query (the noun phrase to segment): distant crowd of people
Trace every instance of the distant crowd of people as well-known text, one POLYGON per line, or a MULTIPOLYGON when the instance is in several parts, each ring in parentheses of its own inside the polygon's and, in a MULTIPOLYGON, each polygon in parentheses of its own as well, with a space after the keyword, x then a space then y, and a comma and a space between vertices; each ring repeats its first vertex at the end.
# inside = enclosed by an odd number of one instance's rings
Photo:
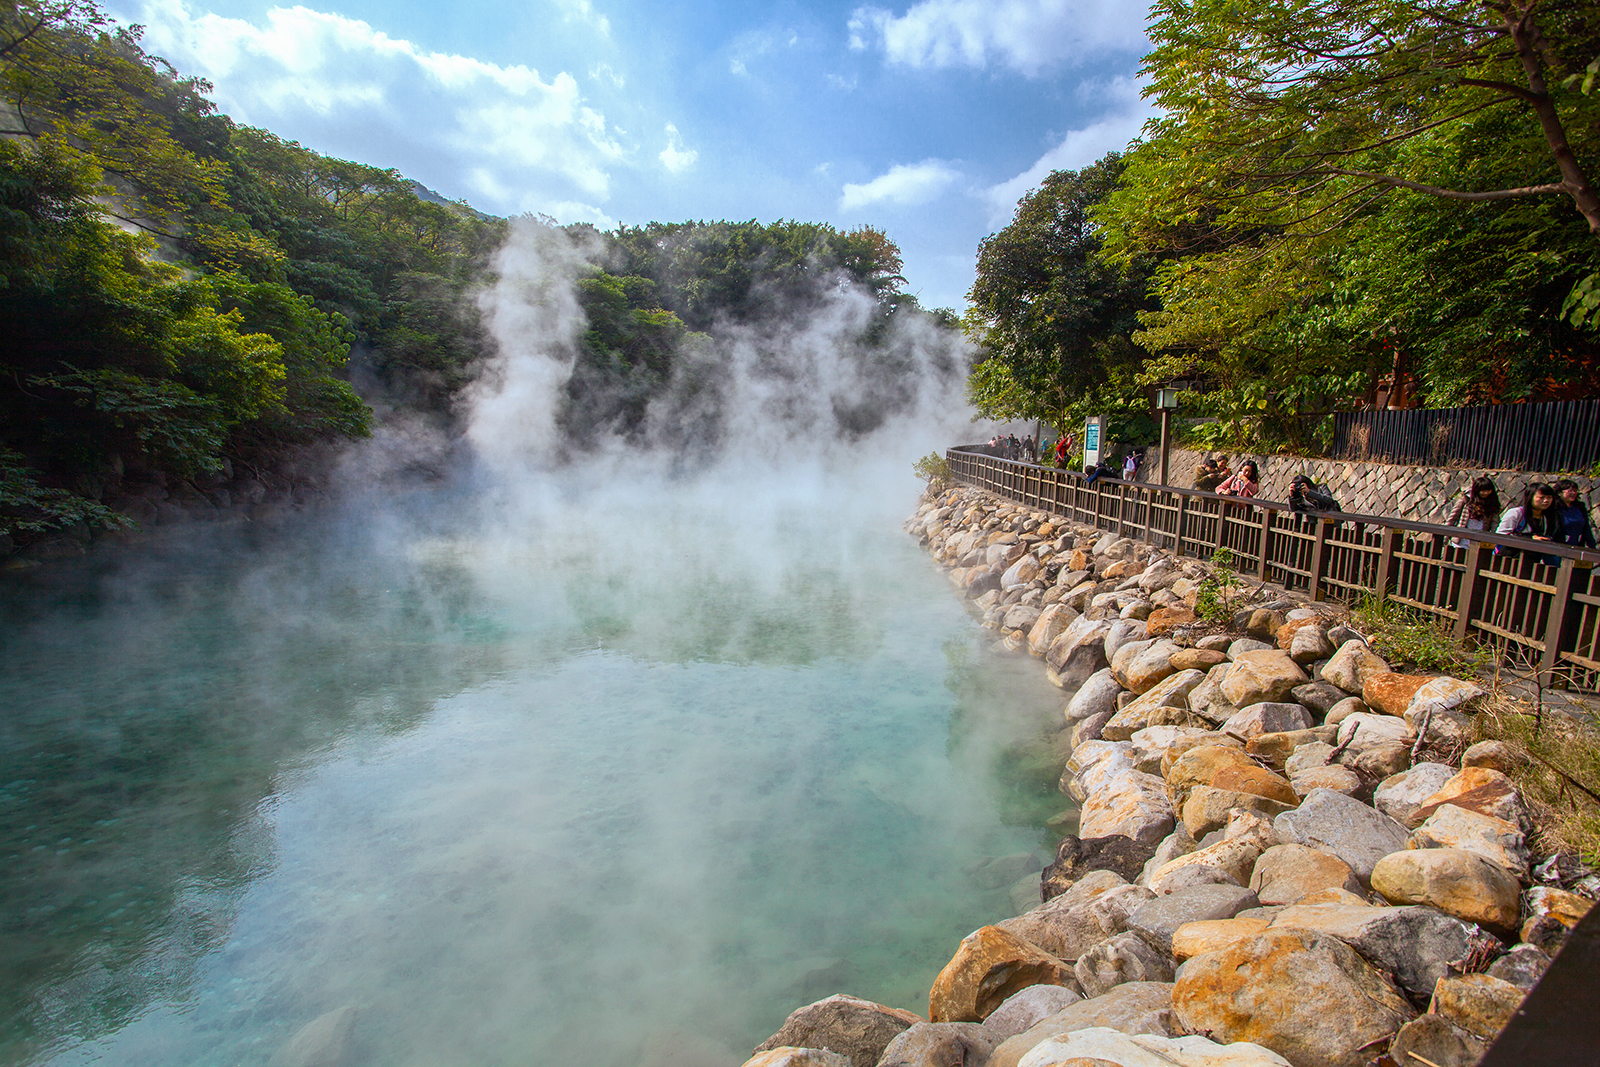
MULTIPOLYGON (((1524 491, 1519 504, 1503 507, 1495 481, 1485 476, 1476 477, 1440 521, 1449 526, 1590 549, 1598 546, 1581 488, 1571 479, 1530 484, 1524 491)), ((1243 499, 1256 498, 1261 490, 1260 472, 1255 460, 1243 460, 1236 470, 1230 468, 1228 455, 1206 455, 1194 471, 1194 488, 1243 499)), ((1310 514, 1340 512, 1340 505, 1332 492, 1302 472, 1291 479, 1288 502, 1292 512, 1310 514)), ((993 437, 990 442, 1001 458, 1038 463, 1042 450, 1032 435, 1019 439, 1013 434, 993 437)), ((1077 434, 1067 433, 1042 451, 1058 467, 1066 467, 1078 453, 1077 434)), ((1124 458, 1120 476, 1126 481, 1136 481, 1144 456, 1139 450, 1130 450, 1124 458)), ((1083 470, 1089 484, 1118 473, 1103 459, 1083 470)), ((1496 555, 1517 555, 1517 549, 1497 544, 1496 555)), ((1539 558, 1549 566, 1559 565, 1560 557, 1545 555, 1539 558)), ((1453 538, 1452 544, 1464 548, 1471 544, 1467 538, 1453 538)))

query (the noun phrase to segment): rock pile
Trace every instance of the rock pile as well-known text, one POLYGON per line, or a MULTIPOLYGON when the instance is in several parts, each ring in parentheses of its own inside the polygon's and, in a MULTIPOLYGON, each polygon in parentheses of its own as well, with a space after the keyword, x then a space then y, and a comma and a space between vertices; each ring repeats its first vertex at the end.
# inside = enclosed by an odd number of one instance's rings
POLYGON ((1600 876, 1531 854, 1531 823, 1495 742, 1468 745, 1473 703, 1485 694, 1469 680, 1396 673, 1334 609, 1260 591, 1239 603, 1227 627, 1201 619, 1195 609, 1208 569, 1114 534, 1062 525, 1059 518, 960 488, 925 504, 908 524, 1007 648, 1037 656, 1067 697, 1061 728, 1071 736, 1060 788, 1080 803, 1078 834, 1066 837, 1040 879, 1040 904, 967 935, 933 985, 926 1018, 841 995, 797 1010, 750 1063, 850 1063, 857 1067, 1048 1067, 1055 1064, 1364 1067, 1387 1052, 1396 1063, 1460 1067, 1477 1062, 1600 891, 1600 876))

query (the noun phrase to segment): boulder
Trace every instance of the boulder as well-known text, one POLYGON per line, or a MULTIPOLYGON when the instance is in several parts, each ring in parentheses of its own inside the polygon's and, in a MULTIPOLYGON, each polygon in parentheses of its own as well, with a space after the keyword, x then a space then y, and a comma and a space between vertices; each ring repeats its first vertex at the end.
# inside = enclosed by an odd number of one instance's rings
POLYGON ((1250 612, 1244 627, 1247 633, 1252 637, 1265 642, 1274 639, 1276 634, 1286 623, 1284 615, 1279 611, 1263 608, 1259 608, 1250 612))
POLYGON ((1552 962, 1550 955, 1530 944, 1523 943, 1515 946, 1493 962, 1485 973, 1514 985, 1526 992, 1531 991, 1541 978, 1552 962))
POLYGON ((1251 810, 1273 818, 1294 806, 1267 797, 1208 786, 1200 786, 1191 790, 1181 812, 1183 827, 1195 841, 1216 830, 1225 827, 1232 812, 1240 810, 1251 810))
POLYGON ((1135 732, 1157 723, 1158 713, 1161 709, 1177 709, 1185 713, 1180 718, 1187 719, 1187 694, 1205 679, 1200 671, 1184 671, 1170 675, 1122 707, 1103 730, 1103 736, 1113 740, 1127 740, 1135 732))
POLYGON ((1507 821, 1524 828, 1532 826, 1528 814, 1514 785, 1508 776, 1498 771, 1481 767, 1469 767, 1455 775, 1434 794, 1423 801, 1414 812, 1413 819, 1424 820, 1446 804, 1507 821))
POLYGON ((1271 771, 1256 765, 1247 766, 1236 765, 1221 768, 1211 781, 1211 788, 1251 794, 1273 800, 1288 807, 1296 807, 1300 799, 1287 779, 1271 771))
POLYGON ((1114 659, 1115 653, 1128 643, 1147 640, 1147 627, 1144 622, 1127 618, 1120 618, 1111 622, 1105 638, 1105 650, 1108 664, 1114 659))
POLYGON ((1372 888, 1394 904, 1423 904, 1471 923, 1477 923, 1502 933, 1517 929, 1520 887, 1515 878, 1502 867, 1474 853, 1459 849, 1432 848, 1402 851, 1386 856, 1376 864, 1371 875, 1372 888))
POLYGON ((1092 675, 1107 666, 1104 643, 1110 624, 1080 616, 1067 626, 1049 647, 1045 656, 1046 662, 1056 673, 1064 688, 1077 689, 1092 675))
POLYGON ((1040 1043, 1019 1063, 1018 1067, 1213 1067, 1290 1067, 1288 1061, 1267 1049, 1248 1043, 1221 1045, 1203 1036, 1194 1035, 1177 1038, 1126 1035, 1111 1029, 1095 1028, 1067 1032, 1040 1043))
MULTIPOLYGON (((1119 670, 1113 663, 1114 672, 1125 687, 1136 694, 1146 694, 1160 682, 1176 672, 1170 661, 1173 654, 1181 650, 1180 646, 1166 638, 1149 642, 1127 661, 1125 666, 1119 670)), ((1203 675, 1195 672, 1199 676, 1195 681, 1203 680, 1203 675)))
POLYGON ((1128 914, 1155 895, 1145 887, 1126 884, 1109 871, 1092 873, 1061 894, 1023 914, 996 924, 1000 928, 1066 962, 1074 961, 1091 947, 1125 928, 1128 914))
POLYGON ((1139 588, 1148 593, 1153 593, 1161 589, 1168 588, 1182 577, 1182 572, 1178 563, 1170 558, 1159 558, 1150 562, 1140 577, 1139 588))
POLYGON ((1209 1034, 1223 1042, 1254 1042, 1281 1054, 1297 1067, 1366 1067, 1365 1047, 1393 1033, 1415 1013, 1391 981, 1341 940, 1306 929, 1274 929, 1189 960, 1174 987, 1174 1013, 1188 1031, 1209 1034))
POLYGON ((1154 845, 1136 841, 1126 836, 1118 836, 1086 839, 1069 835, 1059 843, 1054 863, 1044 869, 1041 880, 1041 899, 1048 900, 1060 895, 1095 872, 1109 872, 1122 882, 1131 882, 1137 879, 1154 851, 1154 845))
POLYGON ((1248 739, 1262 734, 1306 730, 1314 726, 1309 712, 1298 704, 1275 702, 1259 702, 1243 706, 1222 725, 1222 731, 1248 739))
POLYGON ((1575 927, 1594 905, 1593 901, 1568 891, 1548 886, 1536 886, 1527 891, 1526 898, 1526 916, 1530 923, 1549 918, 1569 930, 1575 927))
POLYGON ((1147 1034, 1164 1037, 1171 1035, 1171 983, 1128 983, 1114 988, 1102 996, 1071 1005, 1037 1023, 1026 1031, 1000 1043, 986 1067, 1014 1067, 1034 1048, 1057 1035, 1084 1031, 1093 1028, 1109 1028, 1125 1034, 1147 1034))
POLYGON ((974 1063, 981 1064, 992 1054, 997 1041, 985 1026, 972 1023, 930 1023, 920 1021, 893 1039, 885 1049, 879 1062, 879 1067, 958 1067, 963 1064, 974 1063))
POLYGON ((1324 718, 1324 725, 1336 726, 1351 715, 1369 713, 1371 709, 1358 697, 1351 696, 1337 702, 1328 710, 1324 718))
POLYGON ((1428 997, 1438 979, 1455 971, 1462 960, 1492 951, 1497 941, 1477 927, 1425 906, 1373 907, 1339 889, 1305 897, 1301 903, 1281 909, 1272 919, 1273 927, 1312 930, 1339 938, 1394 978, 1401 987, 1417 997, 1428 997), (1315 903, 1319 897, 1336 897, 1326 903, 1315 903))
POLYGON ((1296 632, 1287 651, 1291 659, 1303 666, 1328 658, 1336 650, 1321 627, 1307 626, 1296 632))
POLYGON ((1236 710, 1222 694, 1221 685, 1231 668, 1231 661, 1211 666, 1206 673, 1206 679, 1189 693, 1189 703, 1191 710, 1206 717, 1214 722, 1221 722, 1236 710))
POLYGON ((1168 982, 1172 980, 1174 962, 1168 953, 1159 953, 1135 932, 1121 932, 1089 948, 1076 960, 1074 971, 1076 978, 1086 997, 1096 997, 1116 986, 1130 982, 1168 982))
POLYGON ((1328 712, 1341 701, 1349 699, 1342 690, 1325 681, 1315 681, 1293 688, 1290 693, 1290 698, 1295 702, 1309 709, 1318 717, 1325 717, 1328 712))
POLYGON ((933 1022, 980 1022, 1009 997, 1030 985, 1047 984, 1071 986, 1075 980, 1066 964, 1057 958, 995 926, 985 926, 965 937, 950 962, 939 973, 930 992, 929 1020, 933 1022))
POLYGON ((1384 779, 1375 790, 1373 796, 1374 806, 1408 827, 1416 827, 1423 819, 1414 817, 1419 808, 1457 773, 1448 765, 1424 762, 1384 779))
POLYGON ((1074 749, 1089 741, 1102 739, 1102 730, 1114 715, 1114 710, 1106 710, 1092 715, 1072 724, 1070 742, 1074 749))
POLYGON ((1406 848, 1408 836, 1406 828, 1388 816, 1348 796, 1328 790, 1312 790, 1296 810, 1277 815, 1273 826, 1282 842, 1300 844, 1331 853, 1343 860, 1364 884, 1371 878, 1373 869, 1381 858, 1406 848))
POLYGON ((1210 732, 1191 727, 1163 725, 1147 727, 1136 732, 1128 738, 1130 746, 1129 756, 1136 768, 1147 773, 1160 774, 1164 766, 1171 766, 1166 756, 1175 746, 1184 745, 1183 752, 1212 737, 1210 732))
POLYGON ((1322 680, 1331 683, 1347 693, 1361 695, 1367 679, 1378 674, 1391 672, 1388 663, 1371 651, 1362 640, 1357 639, 1344 642, 1320 671, 1322 680))
POLYGON ((1488 1044, 1439 1015, 1429 1013, 1419 1016, 1400 1029, 1390 1047, 1389 1055, 1394 1064, 1417 1065, 1431 1064, 1437 1067, 1475 1067, 1488 1048, 1488 1044))
POLYGON ((1247 637, 1234 640, 1228 644, 1227 649, 1230 659, 1235 659, 1244 652, 1271 650, 1275 647, 1272 643, 1254 638, 1247 637))
POLYGON ((1057 602, 1045 607, 1039 615, 1029 631, 1027 641, 1030 654, 1043 658, 1053 643, 1078 615, 1075 611, 1063 604, 1057 602))
POLYGON ((784 1047, 826 1049, 845 1056, 854 1067, 874 1067, 890 1042, 900 1033, 924 1020, 911 1012, 893 1008, 841 994, 829 997, 797 1009, 789 1015, 780 1029, 754 1050, 759 1053, 784 1047))
POLYGON ((998 1043, 1023 1032, 1067 1007, 1082 1001, 1081 995, 1065 987, 1048 985, 1036 985, 1023 990, 1008 999, 981 1024, 988 1036, 998 1043))
MULTIPOLYGON (((1275 649, 1241 652, 1233 658, 1233 663, 1221 685, 1222 694, 1234 707, 1245 708, 1254 704, 1282 701, 1293 688, 1308 681, 1306 674, 1286 653, 1275 649)), ((1307 721, 1294 728, 1310 727, 1311 723, 1307 721)))
POLYGON ((1084 802, 1080 816, 1080 832, 1083 837, 1101 837, 1122 835, 1152 846, 1172 831, 1175 819, 1162 777, 1129 769, 1110 777, 1103 786, 1092 791, 1084 802))
POLYGON ((1347 754, 1358 754, 1381 744, 1391 742, 1405 742, 1409 751, 1409 743, 1413 736, 1411 729, 1402 718, 1377 714, 1354 714, 1343 719, 1338 725, 1336 738, 1339 745, 1344 745, 1347 754))
POLYGON ((1462 755, 1462 768, 1482 768, 1495 770, 1508 775, 1519 769, 1526 761, 1506 742, 1495 740, 1487 740, 1471 744, 1462 755))
POLYGON ((1038 576, 1042 568, 1041 562, 1032 554, 1024 554, 1008 567, 1002 574, 1000 580, 1000 588, 1004 591, 1027 586, 1038 576))
POLYGON ((1148 885, 1150 875, 1173 859, 1197 850, 1197 843, 1180 822, 1175 828, 1174 832, 1160 842, 1156 848, 1154 855, 1147 861, 1137 882, 1142 885, 1148 885))
POLYGON ((1370 746, 1355 746, 1345 752, 1340 761, 1350 766, 1369 781, 1381 781, 1405 769, 1410 765, 1413 742, 1407 738, 1380 742, 1370 746))
MULTIPOLYGON (((1209 834, 1198 849, 1170 861, 1149 874, 1149 887, 1159 894, 1171 893, 1182 887, 1210 883, 1241 887, 1248 881, 1255 862, 1266 845, 1252 837, 1226 837, 1217 841, 1209 834), (1207 876, 1201 872, 1216 872, 1207 876)), ((1230 814, 1230 819, 1253 813, 1236 811, 1230 814)))
POLYGON ((1286 775, 1292 778, 1293 772, 1288 770, 1290 759, 1298 753, 1303 746, 1311 746, 1324 756, 1333 749, 1329 743, 1335 735, 1335 729, 1326 725, 1302 730, 1276 731, 1259 734, 1249 739, 1245 747, 1247 753, 1266 760, 1276 767, 1283 768, 1286 775))
POLYGON ((1437 677, 1431 679, 1415 693, 1403 714, 1414 726, 1430 708, 1436 714, 1446 711, 1455 711, 1485 695, 1484 690, 1476 684, 1451 677, 1437 677))
POLYGON ((1390 672, 1371 673, 1363 682, 1361 694, 1363 701, 1376 712, 1402 718, 1415 693, 1432 679, 1428 677, 1390 672))
POLYGON ((745 1062, 744 1067, 851 1067, 851 1060, 841 1055, 825 1050, 784 1046, 760 1052, 745 1062))
POLYGON ((1192 669, 1209 671, 1212 667, 1229 662, 1225 652, 1213 649, 1185 648, 1174 654, 1171 660, 1172 666, 1179 671, 1192 669))
POLYGON ((1172 940, 1174 956, 1180 961, 1227 947, 1237 941, 1260 934, 1268 928, 1269 920, 1262 917, 1236 917, 1228 919, 1192 921, 1181 926, 1174 931, 1172 940))
POLYGON ((1178 627, 1198 620, 1198 616, 1186 606, 1159 607, 1151 612, 1148 618, 1148 634, 1153 637, 1165 637, 1178 627))
POLYGON ((1172 955, 1172 938, 1175 931, 1184 924, 1194 921, 1232 918, 1243 910, 1257 906, 1259 902, 1254 893, 1240 886, 1214 885, 1198 885, 1149 900, 1134 910, 1128 918, 1128 929, 1139 936, 1164 955, 1172 955))
POLYGON ((1282 763, 1284 773, 1292 779, 1296 775, 1301 775, 1330 765, 1329 758, 1335 750, 1332 745, 1322 741, 1310 740, 1296 747, 1282 763))
POLYGON ((1334 855, 1300 844, 1279 844, 1265 850, 1256 861, 1248 883, 1263 905, 1292 904, 1312 893, 1334 887, 1359 895, 1361 887, 1350 866, 1334 855))
POLYGON ((1209 786, 1215 776, 1227 767, 1257 766, 1245 752, 1238 748, 1216 745, 1203 745, 1190 749, 1174 760, 1164 776, 1167 792, 1172 805, 1181 809, 1194 788, 1202 785, 1209 786))
POLYGON ((1023 631, 1025 635, 1030 631, 1042 614, 1038 607, 1018 604, 1009 608, 1002 617, 1001 629, 1005 631, 1023 631))
POLYGON ((1528 872, 1529 854, 1522 831, 1518 826, 1501 819, 1447 804, 1437 809, 1411 834, 1409 846, 1418 849, 1445 848, 1462 849, 1476 854, 1497 864, 1520 879, 1526 879, 1528 872))
POLYGON ((1133 769, 1130 753, 1131 745, 1127 742, 1100 740, 1076 746, 1066 762, 1061 779, 1061 790, 1079 800, 1086 799, 1091 791, 1104 788, 1116 776, 1133 769))
POLYGON ((1431 1010, 1453 1024, 1482 1039, 1491 1040, 1502 1031, 1523 1001, 1525 992, 1515 985, 1487 974, 1442 977, 1435 986, 1431 1010))
POLYGON ((1355 797, 1364 791, 1365 783, 1358 773, 1340 763, 1312 768, 1292 777, 1290 781, 1297 795, 1304 797, 1319 788, 1355 797))

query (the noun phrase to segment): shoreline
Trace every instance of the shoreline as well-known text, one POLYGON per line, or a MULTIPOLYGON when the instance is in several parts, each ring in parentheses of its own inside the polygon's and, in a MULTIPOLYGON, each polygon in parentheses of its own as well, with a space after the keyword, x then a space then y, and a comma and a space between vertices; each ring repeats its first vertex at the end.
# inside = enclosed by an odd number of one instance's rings
POLYGON ((1065 837, 1040 877, 1040 905, 968 934, 934 982, 926 1018, 841 994, 797 1009, 745 1067, 907 1067, 960 1062, 967 1067, 1044 1067, 1068 1061, 1201 1064, 1363 1067, 1385 1052, 1396 1063, 1462 1067, 1479 1061, 1600 892, 1600 879, 1571 854, 1545 855, 1535 813, 1512 781, 1521 754, 1501 740, 1478 740, 1477 722, 1491 696, 1471 679, 1393 671, 1339 608, 1264 587, 1236 588, 1224 623, 1201 618, 1195 605, 1230 591, 1205 566, 966 487, 926 499, 906 525, 1006 649, 1035 656, 1063 695, 1061 792, 1080 802, 1078 834, 1065 837))

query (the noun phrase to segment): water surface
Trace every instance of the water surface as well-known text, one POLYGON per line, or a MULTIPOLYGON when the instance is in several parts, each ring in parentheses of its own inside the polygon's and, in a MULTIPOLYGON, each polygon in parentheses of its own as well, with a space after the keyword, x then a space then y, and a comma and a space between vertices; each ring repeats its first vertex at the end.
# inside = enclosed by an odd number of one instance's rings
POLYGON ((354 1064, 737 1064, 800 1003, 841 991, 925 1012, 928 985, 963 933, 1011 913, 1007 891, 969 873, 989 859, 1042 848, 1041 820, 1061 805, 1045 783, 1007 781, 1008 749, 1057 720, 1061 700, 1032 662, 997 656, 937 570, 893 522, 911 496, 854 512, 800 491, 731 513, 692 493, 587 497, 576 489, 508 519, 461 497, 412 498, 394 512, 357 508, 279 525, 205 531, 5 578, 0 613, 0 1062, 19 1064, 266 1064, 299 1027, 332 1009, 355 1007, 354 1064))

